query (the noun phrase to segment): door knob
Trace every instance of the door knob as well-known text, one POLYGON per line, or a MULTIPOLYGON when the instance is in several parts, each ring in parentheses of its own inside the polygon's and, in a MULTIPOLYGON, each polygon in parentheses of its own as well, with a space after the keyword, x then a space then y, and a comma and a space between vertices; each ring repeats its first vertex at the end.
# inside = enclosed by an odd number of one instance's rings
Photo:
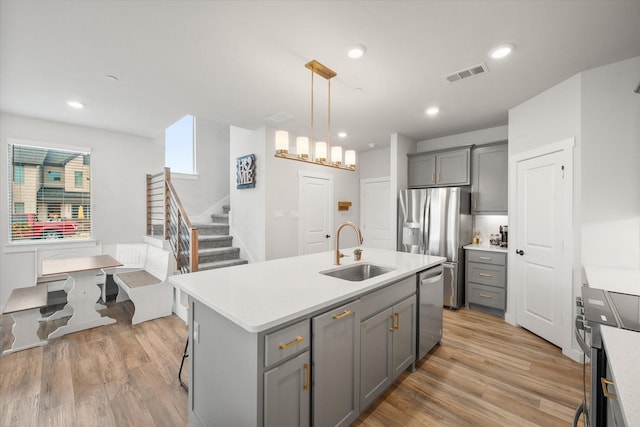
POLYGON ((331 237, 331 236, 327 234, 326 236, 325 234, 325 238, 327 238, 327 239, 331 237))
POLYGON ((523 256, 524 255, 524 251, 522 250, 516 250, 516 252, 515 250, 516 254, 523 256))

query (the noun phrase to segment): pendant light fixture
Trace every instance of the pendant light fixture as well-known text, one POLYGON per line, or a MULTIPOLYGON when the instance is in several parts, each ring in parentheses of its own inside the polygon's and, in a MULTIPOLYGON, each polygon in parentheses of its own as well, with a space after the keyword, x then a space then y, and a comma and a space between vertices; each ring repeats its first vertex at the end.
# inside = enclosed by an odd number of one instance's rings
POLYGON ((275 156, 280 158, 318 164, 322 165, 351 171, 355 171, 355 167, 356 163, 354 150, 347 150, 344 154, 344 164, 342 158, 342 147, 339 146, 331 147, 331 78, 335 77, 337 73, 315 60, 312 60, 304 66, 311 71, 311 138, 303 137, 296 138, 296 148, 297 156, 290 155, 288 149, 289 144, 287 131, 277 130, 275 134, 275 156), (316 141, 315 136, 314 103, 314 75, 316 74, 326 79, 328 84, 328 106, 327 141, 316 141), (310 159, 310 154, 313 150, 313 159, 310 159))

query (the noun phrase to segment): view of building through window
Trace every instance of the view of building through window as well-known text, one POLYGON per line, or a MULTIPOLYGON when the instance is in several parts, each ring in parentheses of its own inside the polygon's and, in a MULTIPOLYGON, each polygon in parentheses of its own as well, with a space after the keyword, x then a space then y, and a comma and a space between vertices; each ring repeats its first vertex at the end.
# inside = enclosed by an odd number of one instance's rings
POLYGON ((10 144, 8 156, 12 170, 12 179, 9 183, 10 232, 9 241, 21 241, 37 239, 78 239, 91 237, 91 208, 90 157, 89 153, 22 145, 10 144))
POLYGON ((173 173, 196 174, 195 165, 195 117, 186 115, 175 123, 165 130, 165 166, 170 168, 173 173))

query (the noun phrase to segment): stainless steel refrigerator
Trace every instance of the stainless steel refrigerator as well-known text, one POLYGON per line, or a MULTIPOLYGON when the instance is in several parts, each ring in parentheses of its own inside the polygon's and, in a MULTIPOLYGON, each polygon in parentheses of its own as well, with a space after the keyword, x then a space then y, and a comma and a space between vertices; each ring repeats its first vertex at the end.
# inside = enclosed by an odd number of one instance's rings
POLYGON ((400 192, 398 246, 399 251, 440 256, 448 258, 443 264, 444 274, 443 305, 456 309, 464 304, 464 245, 471 243, 472 239, 472 218, 470 214, 470 194, 468 189, 464 187, 444 187, 440 188, 416 189, 404 190, 400 192))

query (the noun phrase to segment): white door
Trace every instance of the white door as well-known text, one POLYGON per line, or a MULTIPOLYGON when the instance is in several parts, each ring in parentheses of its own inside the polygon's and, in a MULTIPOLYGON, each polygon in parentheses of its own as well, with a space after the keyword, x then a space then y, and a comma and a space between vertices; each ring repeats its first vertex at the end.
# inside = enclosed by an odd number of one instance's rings
POLYGON ((571 193, 564 176, 568 171, 567 159, 564 151, 555 151, 524 159, 516 163, 516 217, 515 242, 509 241, 510 250, 515 252, 514 263, 517 292, 517 320, 518 324, 561 348, 565 343, 567 325, 571 323, 566 317, 566 306, 571 304, 571 275, 567 281, 566 269, 570 270, 571 266, 567 265, 563 247, 566 226, 565 215, 570 214, 571 206, 566 206, 566 193, 571 193))
POLYGON ((390 179, 387 177, 383 178, 361 180, 361 222, 364 241, 362 245, 366 247, 395 250, 396 246, 393 240, 392 218, 394 218, 393 212, 396 207, 390 201, 390 179))
POLYGON ((299 179, 299 254, 309 254, 331 250, 331 237, 333 226, 333 177, 327 175, 313 174, 306 172, 300 172, 299 179))

